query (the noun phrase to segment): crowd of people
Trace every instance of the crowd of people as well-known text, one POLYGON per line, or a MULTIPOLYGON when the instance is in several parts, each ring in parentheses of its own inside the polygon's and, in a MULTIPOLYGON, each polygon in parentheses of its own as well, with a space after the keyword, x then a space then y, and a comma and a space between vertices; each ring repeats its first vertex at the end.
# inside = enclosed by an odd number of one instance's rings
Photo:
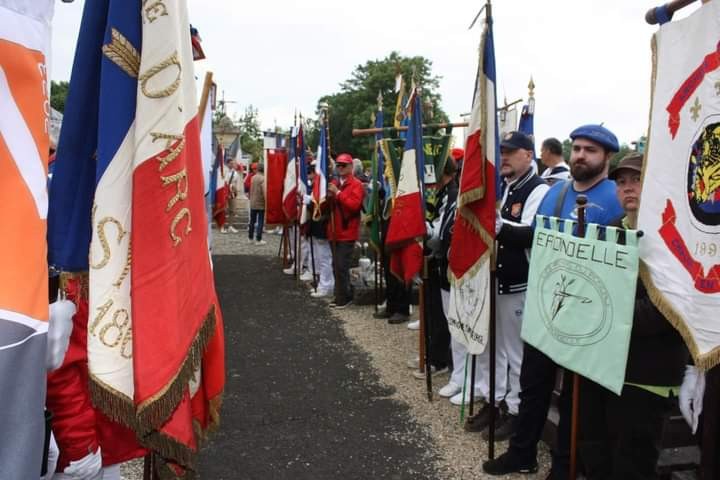
MULTIPOLYGON (((484 404, 464 425, 468 432, 480 432, 487 439, 492 416, 495 420, 495 440, 510 440, 507 451, 483 464, 483 470, 490 475, 537 472, 537 448, 547 419, 554 389, 559 385, 559 419, 549 479, 568 479, 572 380, 551 358, 522 340, 521 335, 535 214, 577 220, 576 199, 581 194, 587 197, 586 222, 622 228, 636 228, 643 154, 630 152, 611 171, 611 158, 620 150, 616 136, 603 125, 584 125, 572 131, 569 164, 563 158, 562 142, 552 137, 542 142, 537 169, 534 140, 523 132, 512 132, 501 138, 498 170, 502 180, 502 194, 495 221, 497 286, 495 293, 496 314, 495 399, 490 399, 490 366, 489 349, 476 357, 477 367, 475 378, 471 378, 467 348, 449 334, 447 320, 450 292, 448 261, 464 154, 461 148, 452 149, 436 186, 435 202, 428 206, 425 254, 428 259, 429 309, 425 315, 430 338, 428 356, 432 376, 449 372, 448 381, 437 393, 455 405, 468 405, 472 398, 484 404)), ((654 478, 663 421, 675 397, 680 396, 680 409, 690 424, 697 424, 702 394, 696 387, 702 375, 689 363, 689 353, 680 335, 650 301, 642 281, 638 279, 631 341, 624 389, 620 397, 588 379, 582 379, 579 439, 580 466, 587 479, 654 478)), ((328 184, 328 202, 317 206, 309 194, 298 198, 307 208, 309 221, 300 228, 299 260, 286 269, 285 274, 298 274, 301 280, 314 281, 313 297, 332 297, 331 308, 343 309, 353 301, 353 289, 349 274, 353 252, 361 233, 361 217, 364 195, 373 188, 382 188, 382 182, 370 180, 349 153, 335 156, 333 178, 328 184)), ((410 321, 412 287, 390 274, 389 257, 393 252, 384 252, 385 290, 384 306, 373 315, 394 325, 410 321)), ((418 357, 407 363, 417 378, 424 378, 418 357)), ((262 215, 250 222, 249 235, 262 231, 262 215)), ((316 167, 308 165, 308 188, 312 189, 316 167)), ((251 212, 258 211, 253 199, 253 179, 250 186, 251 212)))

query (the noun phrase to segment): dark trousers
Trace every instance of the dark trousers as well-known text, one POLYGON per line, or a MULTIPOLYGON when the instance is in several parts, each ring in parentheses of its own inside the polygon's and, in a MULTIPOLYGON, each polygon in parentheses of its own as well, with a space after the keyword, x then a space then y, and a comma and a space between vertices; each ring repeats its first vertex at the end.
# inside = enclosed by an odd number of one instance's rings
MULTIPOLYGON (((547 417, 557 374, 559 367, 547 356, 525 342, 520 379, 521 389, 519 410, 516 427, 516 433, 510 438, 509 453, 523 462, 533 462, 537 455, 537 445, 541 438, 547 417)), ((555 449, 552 453, 552 467, 551 471, 553 480, 567 480, 569 472, 569 461, 572 397, 572 374, 566 371, 559 403, 559 422, 555 449)))
POLYGON ((386 286, 385 290, 386 310, 389 314, 399 313, 405 315, 409 315, 409 308, 411 296, 411 287, 407 286, 399 279, 390 273, 390 268, 389 263, 390 255, 386 253, 383 259, 383 266, 385 274, 385 282, 386 286))
POLYGON ((429 272, 428 279, 429 285, 426 291, 427 296, 425 305, 427 313, 426 317, 427 321, 430 338, 429 356, 431 365, 437 368, 444 368, 450 366, 451 362, 450 347, 450 335, 446 318, 442 306, 441 288, 442 284, 439 267, 434 260, 429 260, 429 272))
POLYGON ((339 304, 344 304, 348 301, 352 300, 354 295, 354 290, 351 284, 349 271, 351 264, 355 241, 336 241, 335 246, 334 255, 333 259, 336 276, 335 281, 335 301, 339 304))
POLYGON ((257 231, 256 240, 259 241, 262 239, 262 235, 264 226, 264 216, 265 210, 259 209, 250 209, 250 220, 248 232, 248 237, 251 241, 257 227, 257 231))
POLYGON ((670 408, 670 400, 634 386, 625 386, 620 397, 595 383, 583 378, 581 382, 579 416, 579 455, 588 480, 648 480, 657 478, 655 470, 660 451, 660 445, 664 417, 670 408))

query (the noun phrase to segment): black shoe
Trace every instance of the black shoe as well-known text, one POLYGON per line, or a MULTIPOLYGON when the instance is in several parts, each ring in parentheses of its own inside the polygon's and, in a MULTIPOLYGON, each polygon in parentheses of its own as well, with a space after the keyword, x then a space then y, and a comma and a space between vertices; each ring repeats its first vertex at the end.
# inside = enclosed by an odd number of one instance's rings
MULTIPOLYGON (((490 418, 493 408, 489 403, 486 403, 478 413, 471 417, 468 417, 464 425, 465 431, 472 432, 480 432, 486 429, 490 422, 490 418)), ((499 418, 499 410, 495 407, 495 412, 496 418, 499 418)))
POLYGON ((392 313, 388 311, 387 310, 386 308, 375 313, 373 313, 373 318, 378 319, 387 319, 391 317, 392 313))
POLYGON ((343 302, 339 302, 335 304, 334 308, 339 310, 347 307, 352 304, 352 300, 351 299, 343 302))
MULTIPOLYGON (((512 436, 515 431, 515 427, 517 418, 517 415, 513 415, 508 413, 505 413, 498 417, 498 421, 496 425, 494 441, 506 441, 512 436)), ((489 429, 482 433, 482 438, 487 441, 489 438, 489 429)))
POLYGON ((391 324, 399 324, 407 322, 409 319, 409 315, 405 315, 400 313, 394 313, 393 315, 388 318, 388 323, 391 324))
POLYGON ((504 475, 512 473, 532 474, 538 472, 538 465, 536 460, 532 460, 531 462, 522 462, 513 456, 508 451, 493 460, 489 460, 483 463, 482 467, 484 472, 491 475, 504 475))

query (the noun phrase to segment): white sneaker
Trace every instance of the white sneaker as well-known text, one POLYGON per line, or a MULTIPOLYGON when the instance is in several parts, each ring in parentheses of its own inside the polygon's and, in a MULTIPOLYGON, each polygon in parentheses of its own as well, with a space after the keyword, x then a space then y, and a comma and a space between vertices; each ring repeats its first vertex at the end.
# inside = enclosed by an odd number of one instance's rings
POLYGON ((450 382, 439 390, 438 393, 439 396, 445 398, 449 398, 454 396, 461 392, 461 387, 454 383, 455 382, 450 381, 450 382))
POLYGON ((331 292, 327 292, 320 290, 319 290, 315 292, 311 292, 310 295, 313 298, 323 298, 331 296, 331 292))
POLYGON ((419 370, 419 359, 420 358, 416 357, 412 359, 411 359, 406 362, 406 366, 410 369, 419 370))
POLYGON ((228 231, 226 227, 224 226, 220 229, 220 233, 224 234, 228 233, 228 231))
MULTIPOLYGON (((446 373, 450 370, 446 367, 439 369, 431 365, 430 369, 431 377, 445 373, 446 373)), ((420 372, 418 368, 418 370, 412 373, 413 376, 418 379, 425 379, 426 377, 426 373, 424 372, 420 372)))
POLYGON ((238 233, 239 231, 239 230, 235 228, 232 225, 228 227, 228 231, 232 233, 238 233))
POLYGON ((284 269, 283 268, 283 273, 287 275, 294 275, 295 271, 294 267, 289 267, 284 269))
POLYGON ((311 272, 310 271, 306 271, 300 275, 299 279, 302 281, 311 281, 313 280, 313 276, 311 272))
POLYGON ((256 240, 255 245, 259 246, 261 245, 265 245, 268 243, 264 240, 259 240, 261 241, 257 241, 256 240))
MULTIPOLYGON (((463 405, 469 405, 470 399, 469 391, 466 391, 463 399, 463 394, 460 390, 460 392, 451 397, 450 398, 450 403, 457 406, 463 405)), ((475 392, 473 399, 475 403, 482 402, 482 395, 479 394, 479 392, 475 392)))
POLYGON ((420 321, 418 320, 410 322, 407 325, 407 329, 412 330, 419 330, 420 328, 420 321))

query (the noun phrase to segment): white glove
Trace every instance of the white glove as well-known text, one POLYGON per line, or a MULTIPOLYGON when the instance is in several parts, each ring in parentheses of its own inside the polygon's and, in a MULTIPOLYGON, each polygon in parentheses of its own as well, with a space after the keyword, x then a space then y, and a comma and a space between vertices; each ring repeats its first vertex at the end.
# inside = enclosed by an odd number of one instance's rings
POLYGON ((63 472, 65 478, 69 480, 88 480, 97 478, 101 478, 102 460, 100 446, 95 453, 91 453, 79 460, 70 462, 63 472))
POLYGON ((495 232, 497 236, 500 232, 502 228, 503 224, 503 220, 501 216, 500 212, 496 211, 495 232))
POLYGON ((47 338, 46 366, 48 371, 54 370, 61 366, 66 352, 68 348, 70 335, 73 328, 73 323, 72 319, 76 312, 76 308, 74 303, 68 300, 59 300, 51 304, 50 303, 49 322, 47 338))
POLYGON ((681 384, 679 395, 679 407, 684 418, 690 427, 694 435, 696 433, 699 421, 699 417, 702 411, 705 386, 705 376, 704 372, 700 372, 695 366, 688 365, 686 369, 682 385, 681 384))

